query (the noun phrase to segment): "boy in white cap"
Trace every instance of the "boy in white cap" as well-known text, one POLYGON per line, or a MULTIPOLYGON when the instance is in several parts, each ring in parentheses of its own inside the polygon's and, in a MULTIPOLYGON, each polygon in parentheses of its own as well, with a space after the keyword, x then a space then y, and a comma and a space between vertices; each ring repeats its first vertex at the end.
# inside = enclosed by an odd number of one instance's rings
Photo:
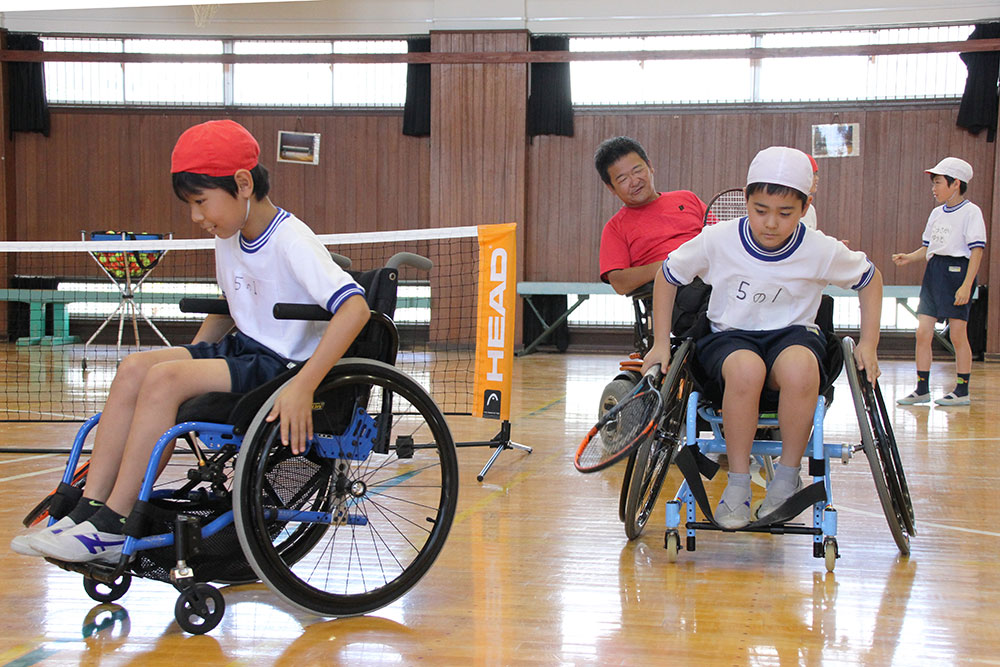
POLYGON ((967 333, 967 325, 976 278, 986 243, 986 229, 981 209, 963 196, 974 173, 970 163, 955 157, 945 157, 934 167, 925 171, 931 178, 933 196, 940 206, 931 211, 922 238, 922 246, 913 252, 892 254, 892 260, 898 266, 927 259, 920 295, 915 351, 918 382, 916 390, 896 403, 908 405, 930 402, 929 374, 932 357, 931 345, 936 321, 948 318, 950 336, 955 352, 957 377, 955 390, 934 401, 940 405, 968 405, 972 355, 967 333))
POLYGON ((713 519, 725 529, 740 529, 751 522, 749 455, 758 419, 758 408, 762 392, 777 394, 778 417, 783 439, 781 459, 757 517, 764 521, 802 486, 799 470, 823 377, 824 337, 814 322, 824 287, 831 284, 859 291, 861 310, 861 336, 854 355, 871 382, 879 376, 877 349, 882 298, 882 277, 863 252, 853 251, 834 238, 806 228, 802 221, 814 175, 807 155, 789 147, 771 147, 759 152, 749 167, 746 190, 748 216, 711 226, 672 252, 654 281, 654 345, 645 358, 644 369, 658 363, 665 369, 670 359, 669 333, 676 288, 698 277, 713 287, 707 315, 713 332, 698 341, 695 358, 707 377, 722 386, 722 413, 730 471, 728 483, 713 519))

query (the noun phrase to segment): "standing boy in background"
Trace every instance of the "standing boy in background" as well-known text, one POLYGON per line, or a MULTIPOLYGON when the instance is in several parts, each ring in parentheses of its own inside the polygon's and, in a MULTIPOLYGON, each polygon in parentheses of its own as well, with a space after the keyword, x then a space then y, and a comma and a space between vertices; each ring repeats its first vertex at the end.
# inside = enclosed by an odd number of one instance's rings
POLYGON ((933 197, 941 206, 932 210, 922 236, 922 246, 913 252, 892 254, 892 260, 898 267, 927 258, 921 289, 915 349, 917 376, 917 387, 912 393, 896 401, 903 406, 930 402, 929 375, 932 358, 931 348, 936 320, 948 319, 950 338, 955 350, 957 376, 955 390, 934 401, 939 405, 968 405, 972 357, 967 331, 972 296, 986 241, 986 231, 981 209, 963 196, 973 175, 972 165, 956 157, 945 157, 934 167, 925 171, 931 177, 933 197))

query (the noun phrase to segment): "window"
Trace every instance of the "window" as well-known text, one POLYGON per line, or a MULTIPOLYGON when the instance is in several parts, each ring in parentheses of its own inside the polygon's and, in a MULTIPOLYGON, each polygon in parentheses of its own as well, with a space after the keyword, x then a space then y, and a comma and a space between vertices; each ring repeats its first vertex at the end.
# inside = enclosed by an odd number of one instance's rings
MULTIPOLYGON (((248 63, 229 67, 219 63, 100 63, 46 62, 45 67, 47 99, 54 104, 212 106, 324 107, 339 106, 402 106, 405 99, 406 65, 402 64, 248 63)), ((195 54, 318 54, 344 53, 406 53, 406 40, 226 40, 102 38, 97 39, 42 37, 45 51, 195 54)))
MULTIPOLYGON (((748 59, 637 60, 606 62, 572 62, 571 67, 573 103, 580 105, 607 105, 837 101, 946 98, 962 96, 967 71, 957 53, 904 55, 796 57, 748 59)), ((931 27, 778 33, 597 38, 571 38, 570 51, 595 51, 686 50, 839 46, 962 41, 970 35, 973 25, 931 27)))

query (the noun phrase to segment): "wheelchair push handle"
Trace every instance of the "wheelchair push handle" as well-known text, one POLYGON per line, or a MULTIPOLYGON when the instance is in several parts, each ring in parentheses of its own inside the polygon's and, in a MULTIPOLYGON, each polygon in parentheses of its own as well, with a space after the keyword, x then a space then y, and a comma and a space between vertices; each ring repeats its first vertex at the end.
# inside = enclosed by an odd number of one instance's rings
POLYGON ((352 261, 350 258, 335 252, 330 252, 331 257, 334 262, 342 269, 346 271, 352 266, 352 261))
POLYGON ((275 319, 284 320, 296 320, 327 321, 332 318, 332 313, 324 308, 314 304, 276 303, 273 307, 273 315, 275 319))
POLYGON ((433 262, 429 258, 410 252, 398 252, 389 258, 385 266, 391 269, 397 269, 403 265, 408 265, 425 272, 430 271, 433 267, 433 262))
POLYGON ((201 313, 208 314, 229 315, 228 302, 224 299, 218 298, 196 297, 186 297, 180 300, 179 305, 181 312, 186 313, 201 313))

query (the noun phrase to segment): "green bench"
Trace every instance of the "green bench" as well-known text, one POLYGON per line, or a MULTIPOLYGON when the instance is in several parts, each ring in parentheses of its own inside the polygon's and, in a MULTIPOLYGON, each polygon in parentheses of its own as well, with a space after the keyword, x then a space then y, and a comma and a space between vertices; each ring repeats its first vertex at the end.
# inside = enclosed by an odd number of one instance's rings
MULTIPOLYGON (((52 346, 71 344, 80 342, 79 337, 70 335, 69 330, 69 313, 66 306, 70 303, 119 303, 122 299, 122 293, 115 291, 60 290, 50 289, 6 288, 0 290, 0 301, 28 303, 29 307, 29 336, 17 339, 16 344, 20 346, 29 346, 33 345, 52 346), (51 304, 53 327, 52 335, 45 335, 45 320, 46 308, 51 304)), ((145 292, 140 290, 133 298, 136 304, 175 304, 185 297, 200 295, 176 292, 145 292)))

